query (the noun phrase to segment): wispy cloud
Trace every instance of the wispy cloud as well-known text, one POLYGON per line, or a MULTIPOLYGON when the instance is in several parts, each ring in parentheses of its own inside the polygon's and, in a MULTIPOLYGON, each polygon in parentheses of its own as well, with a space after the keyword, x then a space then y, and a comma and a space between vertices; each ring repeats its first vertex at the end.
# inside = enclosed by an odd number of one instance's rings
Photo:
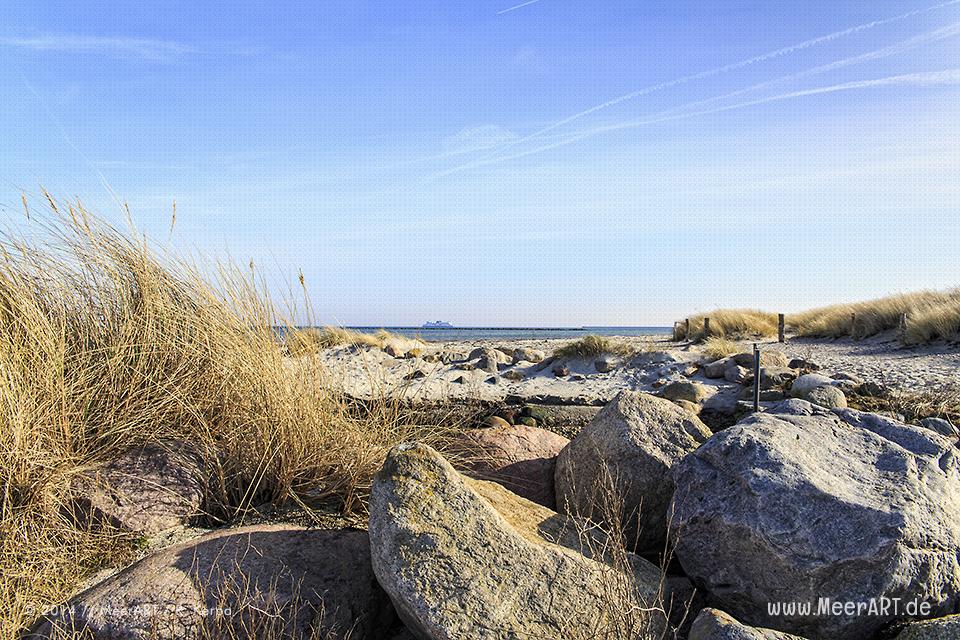
MULTIPOLYGON (((938 4, 850 27, 736 62, 691 74, 653 85, 619 96, 554 122, 530 134, 507 144, 512 147, 539 137, 543 134, 597 112, 633 99, 692 82, 709 78, 741 69, 773 59, 781 57, 851 35, 927 13, 934 12, 958 4, 960 0, 948 0, 938 4)), ((514 8, 525 6, 521 4, 514 8)))
POLYGON ((45 34, 29 37, 0 37, 0 45, 38 51, 72 52, 114 56, 126 59, 151 62, 172 62, 185 55, 196 51, 196 47, 175 41, 119 36, 96 36, 69 34, 45 34))
POLYGON ((439 178, 462 171, 500 163, 569 145, 599 134, 719 113, 809 96, 871 88, 896 86, 923 88, 960 85, 960 68, 906 74, 844 83, 789 92, 719 107, 677 114, 656 116, 600 126, 594 128, 572 133, 566 139, 512 154, 486 159, 463 165, 435 175, 431 179, 439 178))
POLYGON ((528 0, 528 1, 515 5, 497 12, 497 15, 501 15, 521 8, 530 5, 540 2, 542 0, 528 0))

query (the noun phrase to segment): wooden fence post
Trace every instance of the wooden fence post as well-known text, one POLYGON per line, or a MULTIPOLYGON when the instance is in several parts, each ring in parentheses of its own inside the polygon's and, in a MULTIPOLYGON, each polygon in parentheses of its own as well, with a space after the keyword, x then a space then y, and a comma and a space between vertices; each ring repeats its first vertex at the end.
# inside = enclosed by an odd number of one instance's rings
POLYGON ((855 336, 856 322, 856 313, 852 313, 851 316, 850 332, 850 336, 853 337, 855 336))
POLYGON ((760 390, 761 362, 761 353, 756 343, 753 344, 754 352, 754 378, 753 401, 753 408, 754 412, 759 412, 760 390))
POLYGON ((704 324, 703 337, 705 338, 709 337, 710 333, 710 318, 705 316, 704 320, 704 324))
POLYGON ((778 339, 779 343, 785 343, 785 315, 781 312, 778 316, 778 339))
POLYGON ((686 317, 685 322, 685 336, 688 341, 692 340, 691 339, 690 332, 690 319, 686 317))
POLYGON ((904 342, 906 338, 907 320, 907 313, 902 313, 900 319, 898 327, 898 338, 900 342, 904 342))

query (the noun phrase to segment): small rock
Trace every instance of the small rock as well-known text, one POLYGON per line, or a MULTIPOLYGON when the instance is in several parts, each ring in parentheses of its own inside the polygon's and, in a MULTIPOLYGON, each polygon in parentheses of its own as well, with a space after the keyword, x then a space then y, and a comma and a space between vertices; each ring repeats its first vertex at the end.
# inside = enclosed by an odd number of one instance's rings
POLYGON ((735 362, 730 358, 726 357, 707 364, 703 367, 704 376, 709 379, 719 379, 724 377, 726 369, 732 366, 737 366, 735 362))
POLYGON ((426 375, 423 371, 419 370, 414 370, 414 371, 404 376, 403 379, 408 381, 412 380, 421 379, 426 377, 426 375))
POLYGON ((805 399, 814 404, 830 409, 841 409, 847 407, 847 401, 845 395, 840 389, 833 386, 821 386, 813 389, 805 395, 805 399))
POLYGON ((688 378, 693 377, 699 373, 700 369, 696 364, 685 367, 680 373, 684 376, 688 378))
POLYGON ((804 358, 794 358, 789 361, 787 367, 791 369, 797 369, 812 372, 818 371, 822 368, 818 363, 804 358))
MULTIPOLYGON (((788 362, 785 356, 781 352, 772 350, 761 350, 761 367, 788 367, 788 362)), ((753 352, 745 352, 731 356, 731 358, 737 365, 753 370, 755 363, 755 356, 753 352)))
POLYGON ((529 416, 525 416, 517 419, 517 424, 521 424, 530 427, 537 427, 537 422, 535 418, 529 416))
POLYGON ((546 356, 544 352, 536 349, 521 347, 514 349, 512 356, 512 362, 515 364, 522 362, 538 363, 544 360, 546 356))
POLYGON ((552 368, 552 372, 555 377, 565 377, 570 375, 570 371, 569 367, 562 363, 556 365, 552 368))
POLYGON ((472 371, 476 369, 476 365, 473 363, 467 362, 465 363, 459 363, 455 365, 455 369, 466 371, 472 371))
POLYGON ((689 412, 694 415, 698 415, 701 409, 700 405, 683 399, 673 401, 676 405, 689 412))
POLYGON ((691 627, 688 640, 805 640, 801 637, 769 629, 751 627, 740 623, 731 616, 719 610, 711 608, 705 608, 697 616, 691 627))
POLYGON ((524 374, 519 371, 515 370, 506 371, 502 376, 507 379, 514 382, 521 381, 525 378, 524 374))
POLYGON ((462 375, 455 378, 452 382, 455 384, 464 384, 466 383, 466 379, 462 375))
POLYGON ((738 365, 733 365, 726 370, 724 374, 724 379, 728 382, 739 384, 745 384, 748 380, 752 380, 753 376, 750 370, 738 365))
POLYGON ((664 378, 659 378, 651 384, 651 388, 658 389, 664 387, 669 381, 664 378))
POLYGON ((598 373, 607 373, 612 371, 621 365, 620 359, 615 356, 609 354, 605 354, 594 361, 594 367, 598 373))
POLYGON ((668 384, 661 389, 659 393, 660 396, 669 400, 685 400, 695 403, 700 403, 710 396, 705 386, 697 382, 685 381, 675 381, 668 384))
POLYGON ((569 381, 574 382, 581 382, 586 380, 586 376, 582 374, 571 374, 569 377, 569 381))
POLYGON ((760 381, 761 389, 766 390, 784 386, 787 383, 797 378, 797 373, 793 368, 777 367, 772 366, 770 367, 762 367, 760 371, 760 381))
POLYGON ((800 398, 804 398, 809 392, 818 387, 832 384, 833 380, 826 376, 818 374, 804 374, 796 379, 791 386, 790 392, 793 397, 800 398))
POLYGON ((944 436, 951 438, 956 438, 958 434, 957 428, 950 421, 936 417, 929 417, 921 420, 920 425, 944 436))
POLYGON ((511 425, 508 421, 501 417, 497 416, 490 416, 485 419, 483 423, 485 427, 489 428, 498 429, 509 429, 511 425))
POLYGON ((412 348, 407 351, 403 356, 404 358, 413 359, 420 358, 424 351, 420 348, 412 348))
POLYGON ((889 396, 889 390, 885 386, 872 381, 866 381, 857 387, 856 392, 860 395, 870 397, 883 398, 889 396))
POLYGON ((844 381, 848 381, 856 385, 862 384, 863 382, 862 378, 854 374, 846 372, 837 372, 831 376, 833 380, 844 381))
POLYGON ((499 384, 499 377, 495 376, 489 376, 485 381, 485 383, 494 385, 499 384))

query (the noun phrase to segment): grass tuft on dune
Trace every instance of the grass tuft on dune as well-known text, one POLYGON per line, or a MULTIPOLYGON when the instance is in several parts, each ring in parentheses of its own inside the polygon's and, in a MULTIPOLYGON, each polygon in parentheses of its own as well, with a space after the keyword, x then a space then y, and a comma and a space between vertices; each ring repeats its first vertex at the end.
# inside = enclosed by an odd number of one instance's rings
POLYGON ((297 356, 315 353, 323 349, 346 345, 365 346, 383 349, 390 343, 402 344, 411 341, 406 338, 381 329, 374 333, 365 333, 341 327, 328 326, 321 328, 301 328, 291 329, 286 332, 286 345, 291 355, 297 356))
POLYGON ((677 340, 687 339, 693 341, 703 340, 709 337, 718 338, 741 339, 775 336, 778 330, 778 314, 755 310, 731 309, 721 309, 708 313, 699 314, 690 317, 690 330, 687 336, 685 321, 675 325, 674 336, 677 340), (705 318, 710 319, 709 336, 705 331, 705 318))
POLYGON ((39 611, 59 603, 96 570, 125 562, 135 550, 139 540, 116 531, 90 531, 76 528, 63 515, 73 476, 137 444, 167 439, 189 441, 201 454, 208 478, 207 519, 212 522, 236 521, 253 506, 288 502, 334 504, 345 511, 362 510, 372 477, 390 447, 407 439, 435 443, 441 436, 440 419, 411 414, 401 404, 383 399, 359 409, 332 391, 313 358, 286 358, 273 327, 288 326, 252 274, 225 264, 208 271, 151 250, 142 237, 122 233, 75 205, 63 205, 49 197, 45 211, 31 211, 22 236, 0 236, 0 459, 0 637, 14 637, 39 611))
POLYGON ((630 356, 636 351, 628 345, 605 336, 589 335, 561 346, 554 350, 552 355, 557 358, 574 359, 587 359, 609 354, 613 355, 630 356))

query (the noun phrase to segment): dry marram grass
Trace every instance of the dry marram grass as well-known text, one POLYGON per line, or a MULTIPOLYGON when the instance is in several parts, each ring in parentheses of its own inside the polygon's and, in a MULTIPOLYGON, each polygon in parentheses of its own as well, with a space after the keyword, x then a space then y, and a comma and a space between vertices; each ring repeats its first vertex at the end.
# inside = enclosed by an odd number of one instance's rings
POLYGON ((292 500, 306 504, 333 501, 345 510, 361 508, 373 474, 390 447, 404 440, 436 441, 442 428, 423 416, 412 417, 400 404, 383 399, 366 404, 362 411, 330 390, 313 358, 285 358, 274 327, 285 323, 254 276, 225 264, 203 273, 196 266, 156 255, 141 238, 120 233, 77 206, 63 206, 50 197, 43 212, 31 211, 25 240, 8 235, 0 239, 0 412, 0 637, 13 637, 41 611, 60 602, 96 570, 124 562, 137 549, 138 539, 118 532, 81 530, 66 519, 60 508, 69 498, 71 477, 135 444, 166 439, 187 440, 202 453, 209 489, 205 507, 210 521, 234 521, 252 506, 292 500))
POLYGON ((777 335, 778 327, 778 319, 777 314, 756 310, 728 309, 721 309, 709 313, 699 314, 690 318, 690 328, 688 336, 685 321, 675 325, 674 336, 676 340, 702 340, 709 337, 741 339, 745 338, 764 337, 777 335), (708 337, 705 330, 706 317, 710 321, 708 337))
POLYGON ((633 355, 635 349, 624 343, 604 336, 594 335, 588 335, 583 338, 558 347, 553 353, 553 357, 560 358, 583 359, 598 357, 607 354, 625 356, 633 355))

